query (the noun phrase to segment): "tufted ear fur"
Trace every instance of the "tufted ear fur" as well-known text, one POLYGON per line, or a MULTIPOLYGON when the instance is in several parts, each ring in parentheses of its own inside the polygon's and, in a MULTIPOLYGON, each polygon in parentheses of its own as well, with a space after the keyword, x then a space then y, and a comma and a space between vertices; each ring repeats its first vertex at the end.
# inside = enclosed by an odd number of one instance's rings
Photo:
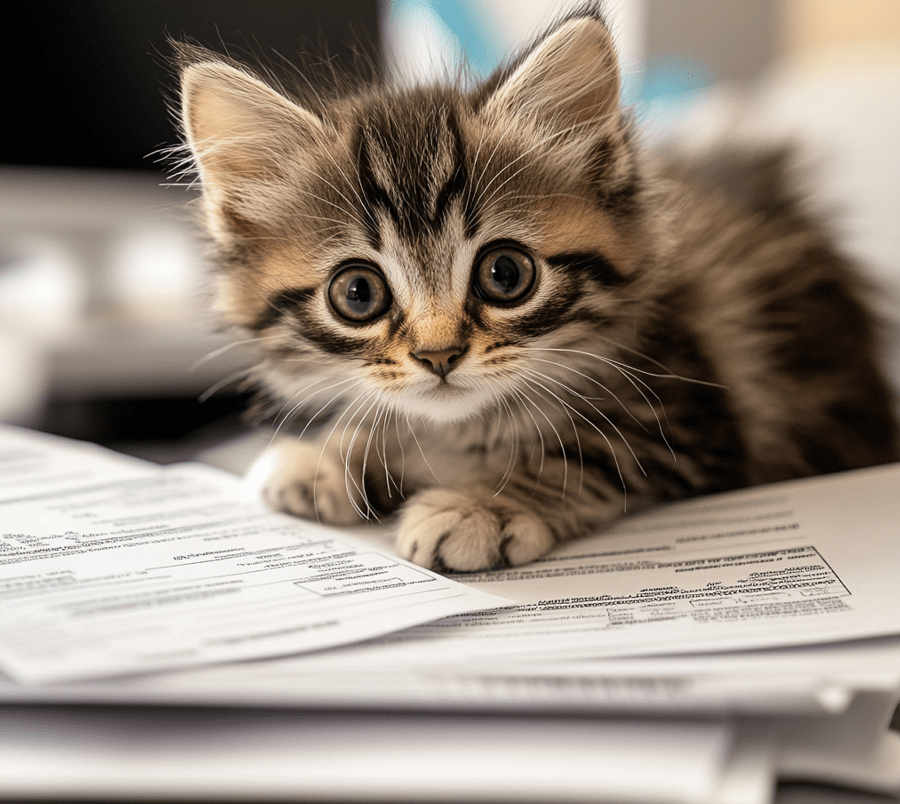
POLYGON ((324 125, 315 115, 284 97, 259 80, 225 63, 212 60, 188 65, 181 74, 182 125, 202 183, 207 210, 214 233, 224 224, 231 229, 250 231, 255 226, 276 221, 279 216, 279 201, 287 195, 287 189, 301 178, 304 164, 308 164, 318 147, 326 145, 328 138, 324 125))
POLYGON ((617 56, 607 26, 595 15, 568 20, 551 32, 528 53, 499 85, 485 104, 484 113, 488 119, 508 120, 512 117, 537 128, 565 137, 570 134, 576 138, 583 132, 617 128, 620 82, 617 56))

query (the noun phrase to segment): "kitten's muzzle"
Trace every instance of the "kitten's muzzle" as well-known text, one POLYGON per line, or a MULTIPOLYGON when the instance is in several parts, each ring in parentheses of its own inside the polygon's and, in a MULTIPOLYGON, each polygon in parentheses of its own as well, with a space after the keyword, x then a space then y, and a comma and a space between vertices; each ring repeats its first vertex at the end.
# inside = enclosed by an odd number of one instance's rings
POLYGON ((468 347, 452 346, 439 350, 422 350, 410 353, 411 357, 433 373, 443 379, 457 366, 460 359, 465 353, 468 347))

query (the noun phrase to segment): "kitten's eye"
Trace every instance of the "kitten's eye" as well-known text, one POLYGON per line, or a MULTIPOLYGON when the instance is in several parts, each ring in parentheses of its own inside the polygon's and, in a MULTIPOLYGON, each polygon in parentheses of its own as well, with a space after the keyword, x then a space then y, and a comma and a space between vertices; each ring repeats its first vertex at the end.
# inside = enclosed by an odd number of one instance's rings
POLYGON ((355 263, 346 267, 333 278, 329 286, 328 295, 331 305, 339 315, 351 321, 360 323, 370 321, 385 313, 391 305, 392 298, 384 278, 374 269, 364 264, 355 263))
POLYGON ((510 246, 493 247, 481 255, 476 265, 473 280, 473 290, 476 296, 486 301, 503 304, 519 301, 526 296, 533 286, 535 278, 535 268, 533 259, 520 249, 510 246))

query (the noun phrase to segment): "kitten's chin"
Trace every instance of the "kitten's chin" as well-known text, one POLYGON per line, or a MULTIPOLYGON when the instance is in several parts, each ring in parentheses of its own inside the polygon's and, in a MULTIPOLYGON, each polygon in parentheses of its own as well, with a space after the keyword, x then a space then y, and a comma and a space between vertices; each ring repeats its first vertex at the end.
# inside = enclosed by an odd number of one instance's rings
POLYGON ((475 390, 458 389, 443 387, 438 392, 413 394, 403 397, 399 406, 405 413, 438 423, 453 423, 462 422, 476 416, 492 403, 493 397, 486 393, 475 390))

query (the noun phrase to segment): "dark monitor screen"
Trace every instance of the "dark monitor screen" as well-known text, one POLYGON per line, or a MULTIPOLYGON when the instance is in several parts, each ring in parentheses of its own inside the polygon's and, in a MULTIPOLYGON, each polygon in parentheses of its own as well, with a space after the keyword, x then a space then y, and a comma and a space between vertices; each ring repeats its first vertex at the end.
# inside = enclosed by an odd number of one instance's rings
POLYGON ((37 3, 11 2, 2 11, 4 45, 1 49, 5 119, 0 164, 99 168, 164 170, 153 153, 178 141, 166 101, 174 96, 176 83, 167 61, 171 54, 167 38, 186 39, 239 58, 247 54, 274 67, 293 61, 334 59, 339 69, 352 71, 361 50, 369 60, 379 57, 377 0, 143 0, 136 2, 118 0, 46 0, 37 3))

